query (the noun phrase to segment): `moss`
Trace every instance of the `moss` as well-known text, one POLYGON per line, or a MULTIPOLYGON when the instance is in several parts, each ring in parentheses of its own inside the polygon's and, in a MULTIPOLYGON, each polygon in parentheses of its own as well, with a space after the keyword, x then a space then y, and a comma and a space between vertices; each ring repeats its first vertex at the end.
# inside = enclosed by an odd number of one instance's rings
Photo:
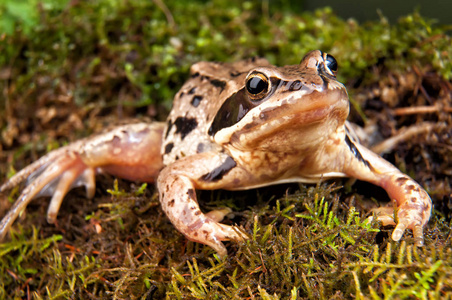
MULTIPOLYGON (((24 11, 15 9, 12 0, 0 5, 0 12, 7 16, 0 21, 0 88, 2 94, 0 104, 0 178, 5 178, 46 152, 128 118, 163 120, 170 107, 172 97, 185 80, 191 63, 201 60, 232 61, 252 56, 263 56, 278 65, 298 63, 307 50, 321 49, 334 55, 339 63, 340 81, 346 82, 354 105, 350 118, 361 124, 375 124, 382 140, 412 126, 433 126, 429 134, 417 136, 390 150, 385 157, 422 183, 432 196, 436 209, 426 231, 426 247, 415 249, 410 233, 399 243, 390 242, 389 229, 368 221, 366 199, 384 199, 379 192, 362 183, 352 185, 342 181, 323 183, 316 186, 289 185, 244 192, 199 192, 201 203, 206 210, 223 205, 231 207, 238 213, 226 223, 239 223, 250 237, 245 243, 227 243, 230 256, 221 261, 210 248, 186 240, 169 222, 160 209, 156 192, 150 187, 99 176, 96 199, 88 201, 82 191, 74 190, 66 198, 55 226, 45 222, 46 201, 35 201, 14 228, 11 239, 0 245, 0 298, 28 297, 58 299, 70 298, 157 299, 265 299, 432 298, 451 297, 452 260, 449 234, 451 225, 450 194, 451 139, 450 98, 452 66, 452 43, 446 29, 414 13, 391 25, 383 16, 378 22, 359 24, 353 20, 341 20, 328 8, 313 12, 291 13, 285 1, 268 6, 258 1, 171 2, 130 0, 126 1, 31 1, 24 11), (406 114, 406 107, 419 107, 428 111, 406 114)), ((0 210, 5 211, 10 201, 1 199, 0 210)), ((8 195, 11 200, 17 198, 17 188, 8 195)))

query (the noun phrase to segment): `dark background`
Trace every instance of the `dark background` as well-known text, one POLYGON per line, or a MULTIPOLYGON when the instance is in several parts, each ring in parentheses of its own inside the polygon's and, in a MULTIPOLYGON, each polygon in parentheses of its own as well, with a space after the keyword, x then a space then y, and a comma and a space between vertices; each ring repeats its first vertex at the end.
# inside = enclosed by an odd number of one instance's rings
POLYGON ((379 19, 378 10, 392 23, 396 21, 400 17, 416 11, 420 12, 422 16, 435 19, 443 24, 451 24, 452 8, 452 1, 448 0, 423 0, 411 1, 389 0, 348 0, 344 1, 324 0, 309 0, 301 2, 292 1, 293 8, 299 7, 304 10, 312 10, 328 6, 332 7, 334 12, 339 16, 345 18, 353 18, 361 22, 368 20, 375 20, 379 19))

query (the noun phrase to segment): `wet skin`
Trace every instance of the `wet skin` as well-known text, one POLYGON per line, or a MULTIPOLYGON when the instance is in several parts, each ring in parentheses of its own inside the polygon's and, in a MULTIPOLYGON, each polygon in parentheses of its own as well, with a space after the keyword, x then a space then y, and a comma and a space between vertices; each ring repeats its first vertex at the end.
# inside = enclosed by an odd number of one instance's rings
POLYGON ((279 67, 272 66, 265 59, 251 59, 231 64, 206 62, 200 62, 192 66, 190 78, 176 95, 167 122, 142 123, 120 126, 106 133, 82 140, 51 152, 16 174, 0 187, 2 193, 29 178, 28 183, 11 209, 0 223, 0 239, 4 238, 16 218, 32 199, 42 196, 52 196, 48 211, 48 222, 54 223, 64 195, 73 187, 82 185, 86 187, 88 197, 93 197, 95 189, 95 174, 100 171, 131 180, 157 183, 162 208, 175 227, 190 240, 208 245, 217 251, 221 257, 228 253, 222 242, 228 240, 240 241, 248 237, 240 228, 219 223, 231 209, 222 209, 206 213, 201 212, 196 197, 196 189, 218 189, 241 190, 287 182, 315 182, 335 177, 353 177, 383 187, 397 205, 395 221, 393 207, 376 209, 377 217, 385 225, 396 225, 391 238, 397 242, 407 228, 412 229, 416 245, 424 245, 423 228, 429 219, 432 205, 430 198, 422 187, 387 161, 360 144, 352 127, 346 120, 349 112, 349 100, 345 86, 336 80, 337 63, 332 56, 317 50, 307 54, 298 65, 279 67))

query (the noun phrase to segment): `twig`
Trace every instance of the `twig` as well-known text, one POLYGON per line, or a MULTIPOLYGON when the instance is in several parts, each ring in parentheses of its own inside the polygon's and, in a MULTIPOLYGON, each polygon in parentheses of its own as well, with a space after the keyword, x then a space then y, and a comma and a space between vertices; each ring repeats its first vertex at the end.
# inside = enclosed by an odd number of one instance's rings
POLYGON ((403 115, 419 114, 432 113, 442 111, 449 113, 452 113, 452 107, 441 107, 436 105, 434 106, 421 106, 409 107, 397 108, 393 110, 393 114, 398 116, 403 115))
POLYGON ((430 132, 435 129, 439 129, 440 130, 446 127, 446 123, 439 123, 439 124, 428 122, 424 122, 424 123, 406 128, 406 127, 400 129, 395 135, 376 145, 371 147, 371 150, 379 154, 386 153, 391 151, 401 142, 407 140, 416 135, 423 134, 430 132))

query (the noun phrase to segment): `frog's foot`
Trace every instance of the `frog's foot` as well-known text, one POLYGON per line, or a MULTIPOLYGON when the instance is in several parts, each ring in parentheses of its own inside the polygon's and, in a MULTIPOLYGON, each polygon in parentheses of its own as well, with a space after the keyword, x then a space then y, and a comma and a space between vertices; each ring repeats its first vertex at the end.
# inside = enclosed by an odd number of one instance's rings
POLYGON ((382 222, 383 226, 391 225, 395 225, 395 228, 392 233, 392 239, 395 241, 399 241, 406 229, 411 229, 413 232, 414 241, 416 246, 420 247, 424 245, 423 228, 429 218, 425 216, 426 212, 425 207, 419 205, 414 201, 407 201, 397 208, 391 207, 381 207, 372 210, 377 218, 378 221, 382 222))
POLYGON ((183 232, 184 234, 189 240, 207 245, 213 248, 217 252, 219 257, 224 258, 227 254, 227 250, 222 241, 241 241, 247 238, 247 235, 238 227, 225 225, 217 222, 208 217, 202 217, 196 221, 192 223, 188 226, 186 231, 183 232))
POLYGON ((363 146, 353 141, 350 138, 346 140, 346 151, 342 154, 350 158, 344 166, 344 170, 347 175, 376 184, 385 189, 391 199, 395 200, 397 208, 382 208, 375 210, 378 219, 385 225, 396 225, 391 238, 395 241, 400 240, 405 230, 412 229, 416 246, 424 245, 423 228, 430 218, 432 202, 426 191, 410 177, 402 173, 391 164, 379 156, 363 146))
POLYGON ((2 240, 15 220, 33 198, 44 196, 52 195, 47 215, 47 219, 49 223, 54 223, 63 199, 66 194, 71 188, 76 186, 85 185, 88 197, 93 197, 95 189, 95 170, 89 167, 85 164, 77 153, 66 148, 62 148, 44 157, 18 173, 2 186, 0 188, 0 192, 17 185, 26 178, 28 178, 28 184, 10 210, 0 222, 0 240, 2 240))
POLYGON ((228 254, 226 248, 221 241, 240 241, 247 238, 246 234, 238 227, 230 226, 219 223, 223 217, 231 212, 229 208, 212 211, 206 214, 202 213, 198 205, 193 183, 189 178, 179 174, 175 171, 167 167, 161 173, 158 179, 158 186, 162 207, 168 217, 175 227, 190 240, 210 246, 216 251, 220 257, 224 257, 228 254))

